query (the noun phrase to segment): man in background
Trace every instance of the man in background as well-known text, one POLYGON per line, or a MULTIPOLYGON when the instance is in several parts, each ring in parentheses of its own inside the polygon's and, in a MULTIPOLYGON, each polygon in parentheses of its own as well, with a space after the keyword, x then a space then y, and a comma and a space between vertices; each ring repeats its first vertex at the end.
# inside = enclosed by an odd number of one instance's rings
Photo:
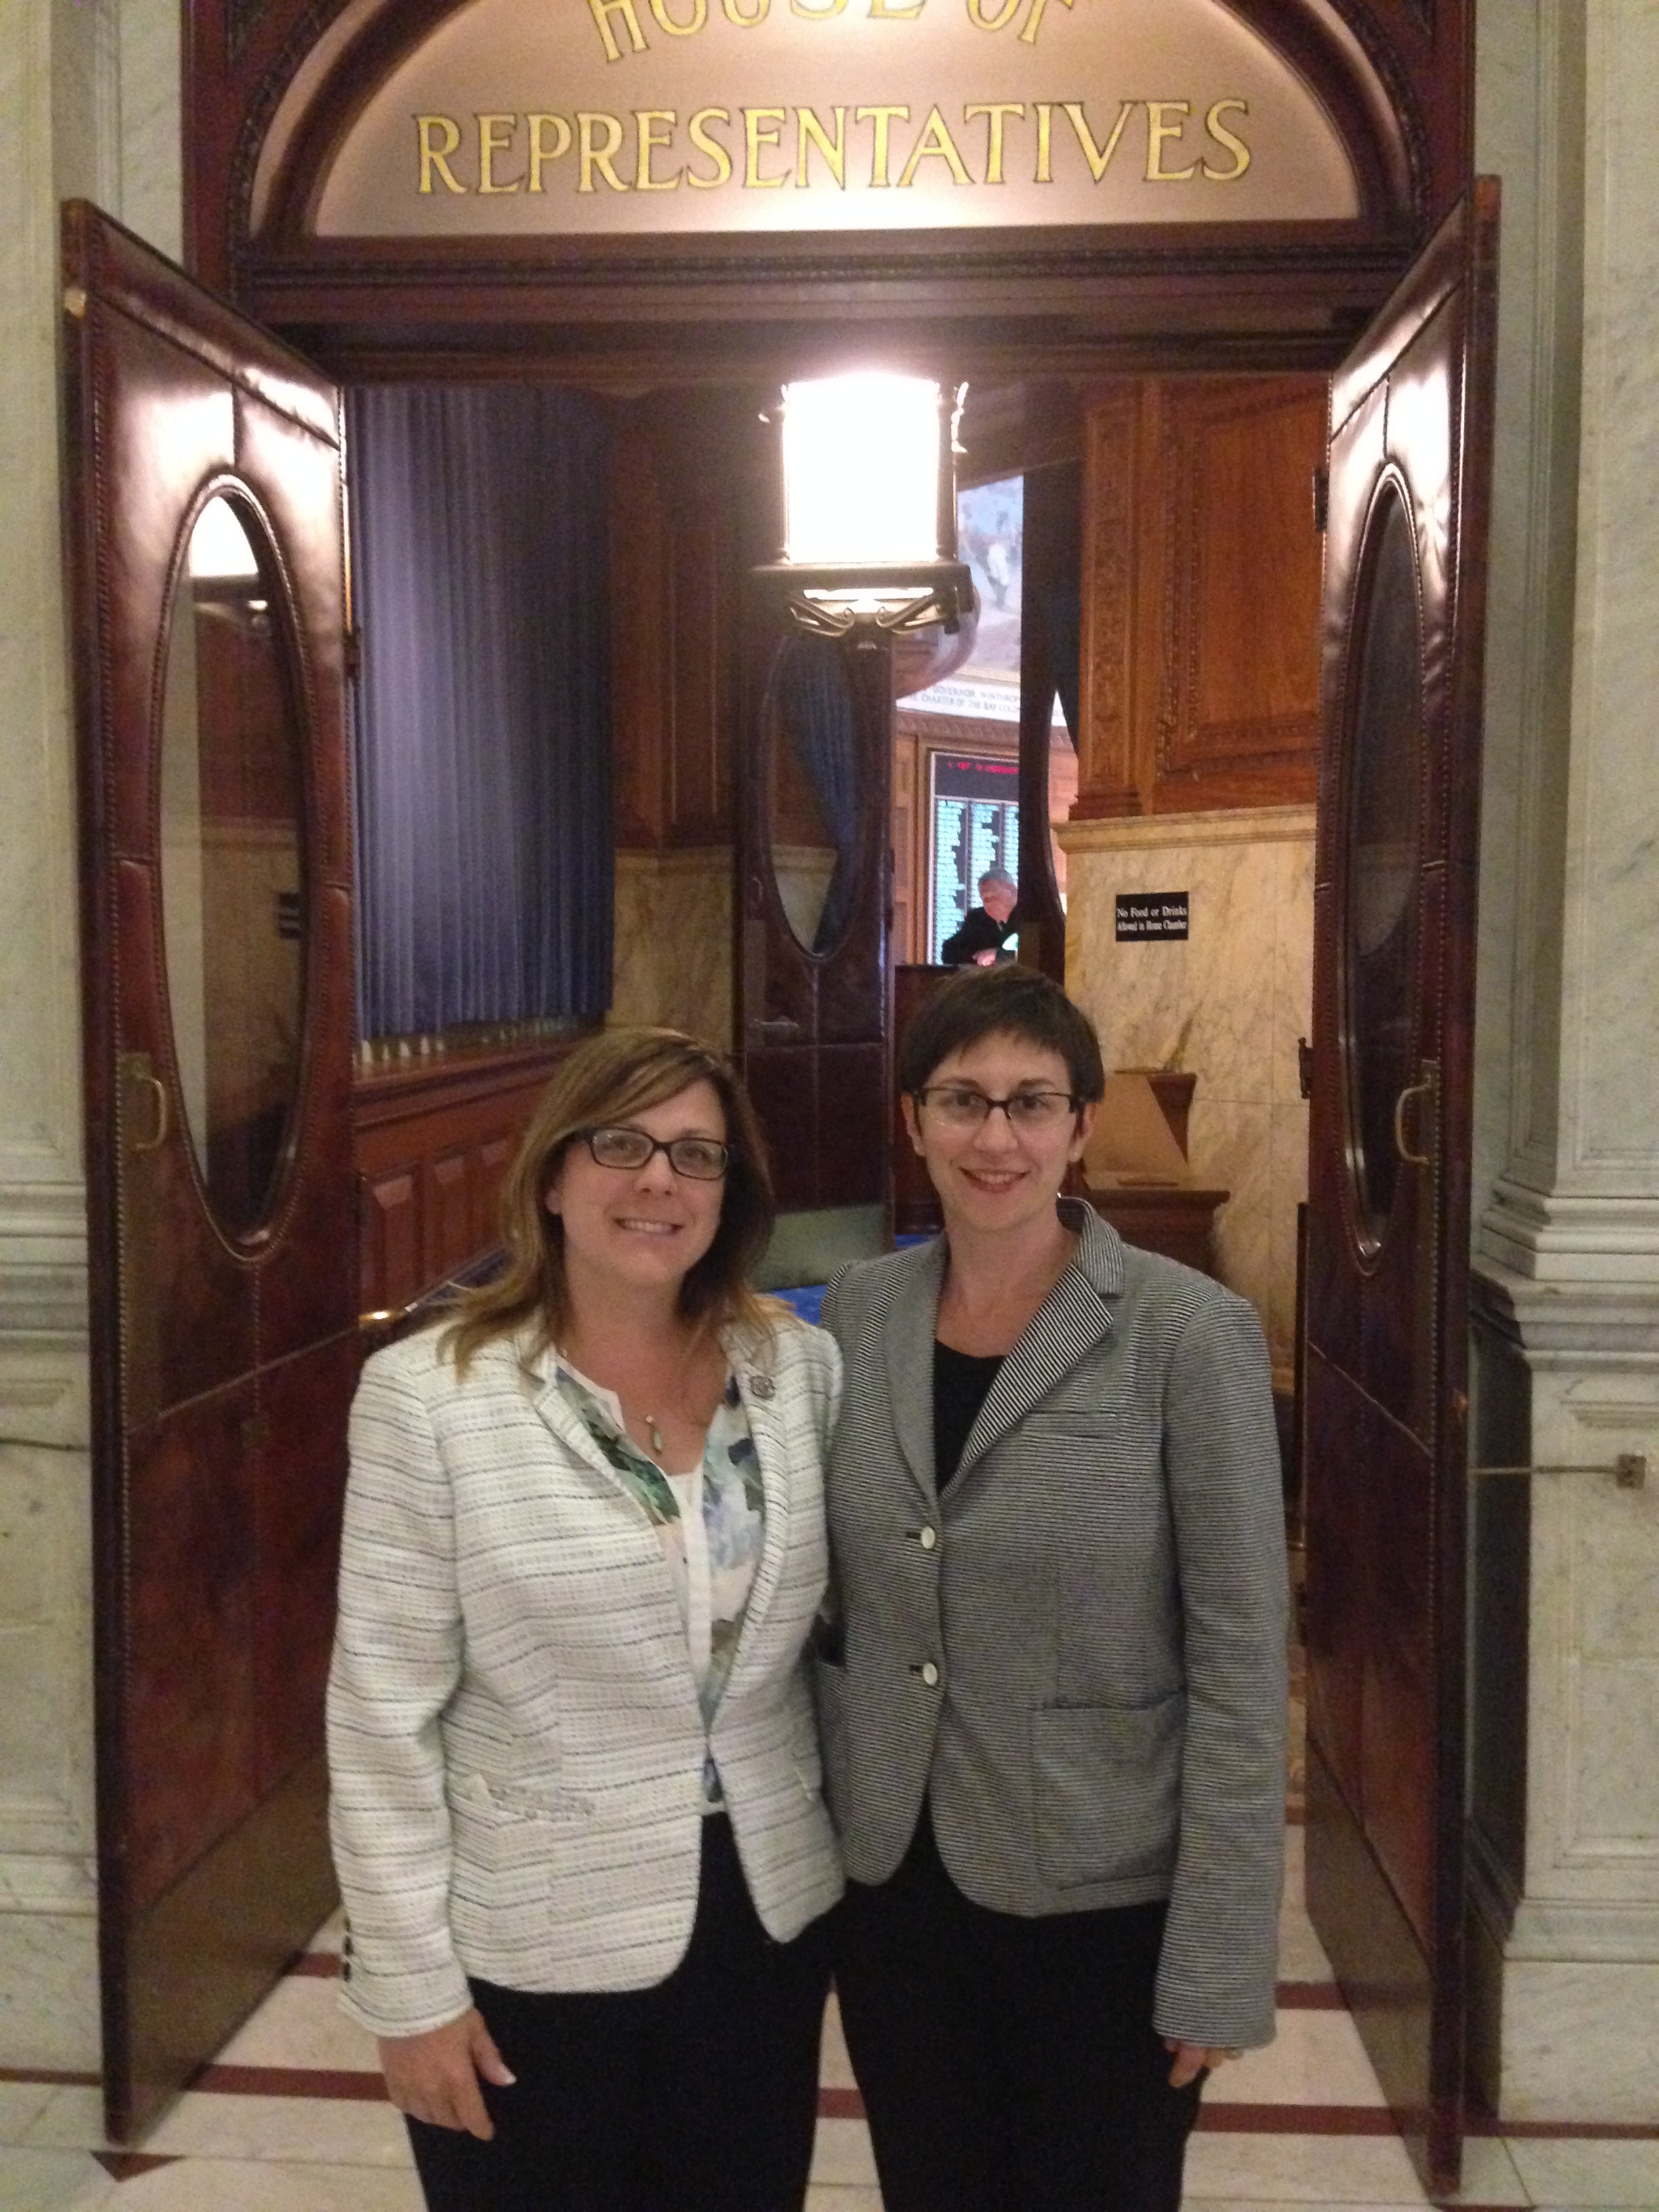
POLYGON ((969 912, 960 927, 943 945, 940 954, 942 963, 951 966, 970 964, 987 966, 1013 957, 1014 945, 1022 918, 1018 908, 1018 889, 1012 879, 998 869, 986 872, 978 881, 980 905, 969 912))

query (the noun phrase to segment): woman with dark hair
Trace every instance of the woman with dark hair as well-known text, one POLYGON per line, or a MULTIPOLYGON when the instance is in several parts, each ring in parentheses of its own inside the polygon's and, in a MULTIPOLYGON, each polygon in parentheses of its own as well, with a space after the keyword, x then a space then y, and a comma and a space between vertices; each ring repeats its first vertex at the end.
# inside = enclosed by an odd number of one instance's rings
POLYGON ((787 2212, 803 2203, 816 2116, 817 2045, 829 1968, 823 1916, 842 1892, 841 1868, 823 1802, 803 1648, 826 1580, 821 1467, 841 1378, 832 1340, 757 1300, 747 1282, 772 1227, 771 1191, 753 1112, 722 1059, 674 1031, 612 1030, 579 1048, 549 1085, 502 1190, 506 1269, 446 1320, 369 1360, 356 1400, 330 1714, 332 1838, 349 1924, 345 2008, 376 2036, 392 2100, 404 2113, 432 2212, 787 2212))
POLYGON ((939 1194, 945 1231, 935 1243, 850 1268, 830 1289, 823 1313, 847 1361, 847 1401, 830 1460, 831 1601, 820 1624, 816 1674, 828 1790, 848 1871, 835 1968, 844 2030, 869 2118, 888 2212, 1172 2212, 1181 2201, 1184 2148, 1206 2070, 1272 2036, 1285 1788, 1285 1578, 1280 1485, 1266 1350, 1253 1310, 1208 1278, 1124 1244, 1087 1205, 1060 1195, 1093 1122, 1105 1084, 1094 1030, 1055 985, 1019 966, 970 970, 924 1004, 902 1042, 898 1067, 908 1131, 939 1194))

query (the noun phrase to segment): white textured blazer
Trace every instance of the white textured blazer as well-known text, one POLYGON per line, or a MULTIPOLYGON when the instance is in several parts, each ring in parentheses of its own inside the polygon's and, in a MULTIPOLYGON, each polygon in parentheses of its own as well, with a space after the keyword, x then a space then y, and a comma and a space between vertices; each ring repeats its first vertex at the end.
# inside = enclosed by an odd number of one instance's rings
POLYGON ((787 1941, 836 1900, 843 1881, 823 1797, 813 1711, 801 1654, 827 1578, 822 1470, 842 1388, 837 1348, 825 1333, 782 1320, 771 1336, 733 1328, 722 1340, 741 1390, 763 1476, 766 1516, 763 1548, 728 1681, 707 1739, 684 1620, 654 1527, 565 1403, 549 1360, 524 1360, 520 1344, 502 1339, 477 1352, 462 1384, 431 1330, 381 1351, 367 1363, 353 1407, 337 1634, 329 1694, 331 1842, 351 1930, 343 1996, 347 2010, 374 2033, 403 2036, 446 2024, 469 2008, 468 1976, 527 1991, 628 1990, 659 1983, 686 1952, 698 1899, 705 1745, 712 1745, 753 1904, 770 1935, 787 1941))

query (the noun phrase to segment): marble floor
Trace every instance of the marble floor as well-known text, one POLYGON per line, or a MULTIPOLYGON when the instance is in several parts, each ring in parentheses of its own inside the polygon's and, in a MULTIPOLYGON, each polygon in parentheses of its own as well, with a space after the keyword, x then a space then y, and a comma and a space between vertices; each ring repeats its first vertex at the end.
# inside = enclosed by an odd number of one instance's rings
MULTIPOLYGON (((333 1997, 339 1932, 332 1923, 135 2155, 103 2146, 94 2082, 0 2076, 0 2212, 412 2212, 421 2208, 400 2124, 380 2094, 370 2041, 338 2013, 333 1997)), ((1187 2163, 1188 2212, 1289 2212, 1289 2207, 1401 2208, 1426 2205, 1302 1904, 1302 1832, 1292 1815, 1281 1933, 1279 2033, 1274 2045, 1226 2068, 1212 2085, 1187 2163)), ((1468 2143, 1462 2208, 1659 2209, 1659 2129, 1640 2136, 1544 2132, 1479 2136, 1468 2143)), ((867 2136, 832 2008, 826 2025, 811 2212, 881 2212, 867 2136)))

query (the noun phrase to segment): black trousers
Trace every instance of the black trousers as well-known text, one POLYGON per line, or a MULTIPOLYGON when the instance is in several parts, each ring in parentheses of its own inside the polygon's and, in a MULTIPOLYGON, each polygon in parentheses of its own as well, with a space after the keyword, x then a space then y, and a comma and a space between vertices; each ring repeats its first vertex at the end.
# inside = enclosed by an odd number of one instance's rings
POLYGON ((1186 2142, 1197 2115, 1200 2083, 1176 2092, 1167 2082, 1172 2061, 1152 2027, 1153 2000, 1166 1909, 1161 1903, 1029 1920, 987 1910, 962 1896, 942 1865, 925 1807, 915 1841, 896 1875, 881 1886, 851 1885, 837 1917, 836 1977, 846 2039, 868 2115, 886 2212, 1178 2212, 1186 2142))
POLYGON ((640 1992, 535 1995, 475 1982, 474 1999, 517 2082, 512 2088, 483 2087, 497 2133, 491 2142, 410 2119, 409 2130, 429 2212, 798 2212, 805 2199, 816 2122, 820 2031, 829 1980, 829 1923, 820 1919, 789 1944, 769 1937, 754 1911, 726 1818, 704 1819, 701 1884, 694 1933, 685 1958, 664 1983, 640 1992))

